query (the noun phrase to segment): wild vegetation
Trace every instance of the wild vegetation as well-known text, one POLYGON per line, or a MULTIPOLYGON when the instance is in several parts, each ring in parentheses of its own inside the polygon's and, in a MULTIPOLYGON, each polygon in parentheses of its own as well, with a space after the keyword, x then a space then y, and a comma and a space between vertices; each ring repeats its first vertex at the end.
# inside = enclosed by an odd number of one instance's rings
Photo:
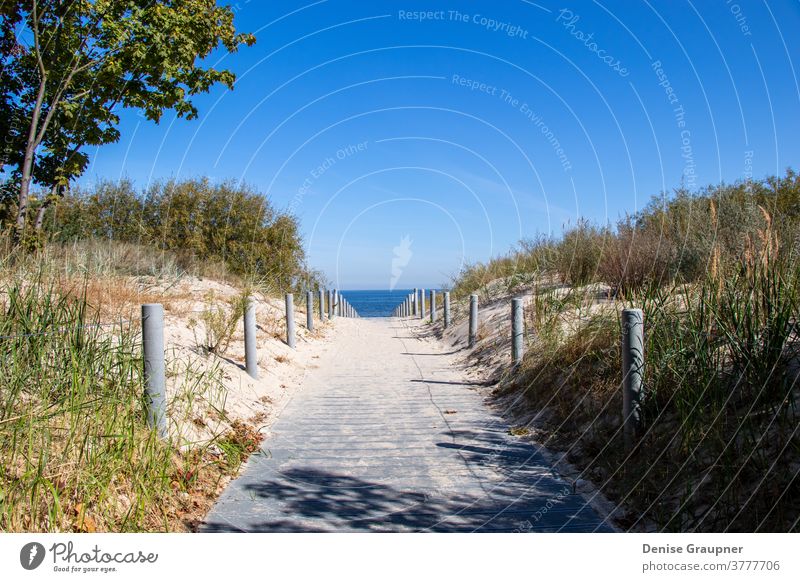
POLYGON ((138 192, 129 181, 103 182, 89 189, 75 185, 88 166, 87 148, 119 141, 120 109, 133 109, 157 123, 167 111, 187 120, 199 116, 193 98, 221 84, 233 90, 235 74, 209 65, 215 50, 234 52, 255 39, 234 29, 234 9, 211 0, 66 2, 37 0, 0 2, 0 316, 0 531, 157 531, 183 529, 214 499, 220 482, 232 474, 260 440, 252 425, 226 416, 220 363, 241 315, 244 292, 271 293, 315 285, 319 276, 305 268, 304 250, 295 217, 275 210, 265 196, 249 187, 229 182, 214 184, 202 179, 160 182, 138 192), (169 314, 174 294, 165 292, 197 276, 236 284, 236 297, 205 296, 204 307, 188 323, 195 337, 197 357, 167 358, 168 384, 178 386, 169 403, 171 420, 196 424, 211 436, 199 442, 161 441, 146 423, 138 304, 161 301, 169 314), (213 416, 213 431, 197 412, 213 416))
POLYGON ((116 142, 119 138, 120 108, 140 109, 147 118, 157 122, 166 111, 174 111, 177 116, 191 119, 199 114, 191 99, 220 83, 232 90, 236 76, 231 71, 205 66, 205 61, 218 46, 234 53, 241 45, 254 43, 253 35, 237 33, 233 24, 234 10, 228 6, 218 6, 216 0, 187 0, 143 3, 132 0, 62 2, 58 0, 11 0, 0 3, 0 132, 4 137, 0 150, 0 171, 12 177, 3 188, 6 197, 15 201, 14 238, 20 244, 41 229, 43 211, 57 202, 77 177, 83 175, 89 160, 85 148, 116 142), (46 192, 34 223, 30 225, 30 195, 36 185, 46 192))
POLYGON ((453 292, 460 296, 477 291, 489 301, 507 293, 529 294, 527 321, 529 345, 522 367, 505 371, 496 396, 544 433, 544 443, 561 450, 581 469, 580 478, 589 480, 624 510, 617 516, 620 526, 671 531, 797 531, 800 526, 800 444, 798 406, 798 313, 800 309, 800 263, 797 255, 800 230, 800 178, 790 170, 784 177, 709 188, 693 195, 679 190, 674 197, 656 199, 638 215, 626 218, 614 228, 581 223, 566 231, 563 239, 530 241, 508 256, 468 268, 454 281, 453 292), (635 450, 626 451, 621 436, 620 309, 630 306, 642 308, 645 314, 644 426, 635 450))
MULTIPOLYGON (((5 262, 0 307, 0 370, 3 380, 0 390, 0 531, 160 531, 186 528, 182 516, 192 510, 188 490, 213 497, 218 481, 236 470, 246 449, 253 447, 252 437, 238 439, 234 430, 218 437, 228 446, 230 454, 212 455, 213 441, 180 453, 171 442, 161 440, 145 421, 141 372, 142 368, 138 321, 111 317, 91 303, 95 270, 70 275, 56 263, 39 256, 37 261, 18 259, 13 267, 5 262)), ((219 379, 212 374, 184 374, 193 394, 213 389, 219 379)))
POLYGON ((90 189, 75 188, 55 207, 48 210, 43 221, 43 235, 52 242, 62 244, 91 239, 129 243, 157 251, 171 251, 183 268, 190 269, 200 264, 207 266, 216 263, 233 275, 270 285, 274 291, 286 291, 318 283, 318 275, 305 268, 305 252, 296 219, 290 215, 276 211, 267 198, 246 185, 237 185, 232 182, 213 184, 206 180, 169 181, 153 185, 139 193, 131 183, 125 180, 118 182, 102 182, 90 189))

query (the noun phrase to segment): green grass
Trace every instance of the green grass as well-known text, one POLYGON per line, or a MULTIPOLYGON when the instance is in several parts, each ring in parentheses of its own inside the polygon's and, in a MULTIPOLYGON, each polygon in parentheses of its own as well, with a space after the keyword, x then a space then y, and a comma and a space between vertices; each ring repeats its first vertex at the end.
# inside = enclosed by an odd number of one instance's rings
POLYGON ((134 326, 128 323, 103 328, 80 295, 67 295, 41 275, 33 280, 12 282, 5 287, 0 318, 0 376, 0 452, 4 468, 0 485, 0 529, 7 531, 59 531, 85 528, 89 522, 92 528, 133 531, 160 527, 150 508, 168 493, 174 455, 167 443, 160 442, 144 421, 140 358, 134 326), (91 513, 90 520, 84 519, 87 511, 91 513))
POLYGON ((528 287, 527 325, 533 338, 519 372, 508 371, 498 391, 504 397, 519 395, 518 405, 537 412, 536 421, 546 428, 545 444, 562 451, 612 500, 628 509, 621 526, 676 531, 798 531, 800 514, 800 414, 798 318, 800 314, 800 265, 793 245, 786 245, 787 233, 779 231, 771 215, 762 209, 761 220, 742 232, 738 253, 730 240, 726 249, 713 244, 704 274, 688 282, 661 277, 627 280, 624 292, 587 316, 584 308, 594 302, 590 288, 537 283, 528 287), (645 347, 643 434, 634 451, 626 451, 621 438, 620 343, 619 312, 630 305, 642 308, 645 314, 645 347))
POLYGON ((81 286, 67 279, 47 262, 19 261, 14 266, 6 264, 0 286, 0 471, 0 531, 181 531, 192 527, 216 496, 221 478, 235 474, 260 437, 243 424, 226 418, 224 411, 225 392, 217 366, 202 370, 188 362, 167 360, 177 391, 168 404, 172 422, 191 421, 198 406, 214 407, 218 416, 232 427, 209 440, 178 449, 180 443, 162 439, 147 425, 142 374, 140 327, 138 320, 111 322, 87 300, 88 277, 81 286))

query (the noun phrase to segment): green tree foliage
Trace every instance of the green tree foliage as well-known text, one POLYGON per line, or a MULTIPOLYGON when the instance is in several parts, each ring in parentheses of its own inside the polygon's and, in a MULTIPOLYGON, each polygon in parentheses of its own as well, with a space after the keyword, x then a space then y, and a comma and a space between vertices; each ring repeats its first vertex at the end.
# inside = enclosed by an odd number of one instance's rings
POLYGON ((296 218, 277 212, 265 197, 248 187, 231 182, 212 184, 206 180, 189 180, 159 183, 138 194, 130 182, 105 182, 88 191, 77 190, 68 194, 55 210, 49 212, 44 222, 45 229, 58 243, 90 238, 102 238, 134 243, 177 252, 193 259, 224 261, 236 274, 257 276, 273 285, 275 289, 283 290, 318 283, 317 276, 305 270, 305 254, 296 218))
POLYGON ((9 137, 3 152, 3 171, 11 173, 17 190, 16 229, 19 238, 26 227, 31 183, 40 184, 49 193, 48 204, 63 193, 63 188, 84 171, 89 160, 81 148, 118 141, 119 107, 141 109, 150 120, 158 122, 165 110, 174 110, 179 117, 194 118, 198 113, 190 97, 209 91, 214 84, 223 83, 232 89, 235 77, 230 71, 201 66, 204 59, 220 46, 229 51, 254 41, 251 35, 238 34, 233 25, 233 9, 219 6, 215 0, 71 0, 4 1, 0 10, 0 53, 3 91, 0 101, 0 122, 9 137))

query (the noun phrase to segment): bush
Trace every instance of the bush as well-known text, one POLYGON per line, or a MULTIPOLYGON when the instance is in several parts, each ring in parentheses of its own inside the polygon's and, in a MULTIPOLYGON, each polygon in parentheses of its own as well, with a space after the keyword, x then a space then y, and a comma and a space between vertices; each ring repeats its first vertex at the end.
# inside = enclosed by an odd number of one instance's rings
POLYGON ((478 289, 486 289, 494 279, 512 277, 522 281, 544 275, 555 274, 566 284, 580 286, 595 282, 607 283, 626 295, 648 287, 679 282, 688 283, 702 281, 710 269, 737 263, 746 251, 746 238, 757 239, 765 211, 770 217, 771 227, 780 246, 782 255, 789 260, 800 259, 800 176, 788 169, 785 176, 707 187, 693 194, 680 187, 670 196, 665 193, 652 199, 643 210, 620 221, 615 228, 597 226, 582 218, 576 225, 565 229, 560 240, 543 237, 521 241, 517 250, 507 255, 482 263, 471 264, 455 277, 452 286, 455 295, 462 297, 478 289))
POLYGON ((585 285, 596 280, 601 258, 611 236, 610 232, 605 229, 601 229, 593 225, 587 219, 580 219, 575 227, 566 231, 555 252, 555 269, 565 283, 575 286, 585 285))
POLYGON ((296 218, 277 212, 265 197, 247 186, 240 186, 230 182, 214 185, 207 180, 187 180, 158 183, 139 195, 128 181, 101 183, 90 191, 76 190, 67 195, 56 208, 47 215, 45 225, 51 238, 59 243, 94 238, 136 243, 174 252, 185 263, 223 261, 233 273, 265 279, 281 290, 291 289, 302 283, 317 283, 318 274, 307 272, 304 266, 305 254, 296 218))
POLYGON ((648 287, 662 285, 673 280, 676 264, 679 260, 677 249, 673 241, 662 234, 651 230, 638 230, 629 222, 619 225, 617 235, 609 238, 598 267, 597 278, 611 286, 622 296, 627 296, 634 292, 648 287))

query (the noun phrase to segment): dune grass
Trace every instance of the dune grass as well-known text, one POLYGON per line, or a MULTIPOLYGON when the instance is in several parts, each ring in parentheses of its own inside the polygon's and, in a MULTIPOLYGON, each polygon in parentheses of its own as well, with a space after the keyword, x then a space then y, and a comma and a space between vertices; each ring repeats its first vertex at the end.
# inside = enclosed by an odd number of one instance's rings
POLYGON ((6 531, 139 530, 166 526, 166 521, 157 525, 151 508, 169 492, 173 465, 172 452, 144 423, 140 370, 141 362, 134 326, 128 322, 104 327, 80 295, 65 295, 42 275, 33 280, 7 285, 0 319, 2 387, 0 391, 0 451, 4 468, 0 506, 0 528, 6 531))
MULTIPOLYGON (((243 423, 229 422, 230 428, 204 442, 187 447, 178 442, 162 440, 147 426, 142 374, 140 322, 130 307, 149 297, 147 289, 122 283, 120 269, 129 277, 160 281, 167 285, 183 275, 173 270, 173 256, 158 253, 148 258, 143 250, 123 244, 107 244, 105 251, 92 243, 69 248, 51 247, 33 256, 8 254, 0 272, 0 464, 0 531, 181 531, 191 529, 216 496, 220 483, 235 472, 261 439, 243 423), (106 259, 122 254, 138 260, 116 263, 106 259)), ((220 377, 213 367, 176 366, 167 353, 169 374, 178 374, 175 399, 169 403, 171 417, 193 411, 191 400, 212 394, 224 401, 220 377)), ((218 405, 220 415, 224 415, 224 405, 218 405)))
POLYGON ((645 245, 630 247, 631 233, 623 229, 609 239, 605 232, 589 229, 560 243, 549 241, 537 247, 537 257, 552 257, 549 264, 534 259, 535 270, 522 276, 514 270, 521 260, 505 257, 475 270, 458 281, 462 294, 497 273, 512 271, 518 279, 528 277, 534 281, 521 289, 530 296, 526 315, 530 341, 523 365, 517 370, 507 369, 496 394, 544 430, 544 443, 562 452, 580 469, 580 478, 590 480, 620 508, 619 524, 626 528, 674 531, 800 531, 800 413, 798 316, 800 312, 800 268, 796 248, 796 223, 785 215, 777 217, 750 199, 755 212, 733 237, 734 222, 723 226, 715 201, 700 201, 715 239, 704 240, 706 259, 695 256, 700 251, 672 246, 667 237, 655 242, 643 226, 645 245), (645 312, 645 394, 642 435, 633 451, 625 450, 621 432, 620 310, 633 305, 645 312), (571 265, 598 265, 590 277, 582 266, 574 277, 552 260, 567 248, 579 249, 571 265), (575 240, 595 237, 602 252, 582 253, 588 246, 575 240), (694 256, 691 267, 670 263, 683 252, 694 256), (597 282, 610 291, 607 297, 597 297, 597 282), (657 252, 670 260, 654 260, 657 252))

